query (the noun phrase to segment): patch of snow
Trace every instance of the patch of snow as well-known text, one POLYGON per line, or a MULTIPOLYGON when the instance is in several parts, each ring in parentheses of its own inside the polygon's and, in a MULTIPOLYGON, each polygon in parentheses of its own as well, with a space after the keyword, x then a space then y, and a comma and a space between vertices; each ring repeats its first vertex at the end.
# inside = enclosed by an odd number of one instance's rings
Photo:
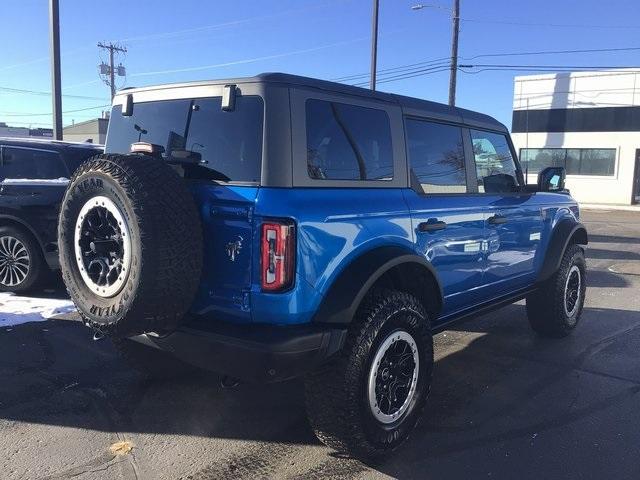
POLYGON ((58 299, 31 297, 18 296, 12 293, 0 293, 0 328, 18 325, 29 322, 43 321, 49 319, 58 315, 70 313, 75 311, 75 307, 71 301, 67 299, 58 299))
POLYGON ((65 185, 69 183, 69 179, 65 177, 62 177, 54 179, 40 179, 18 178, 6 178, 0 183, 7 185, 42 185, 61 184, 65 185))

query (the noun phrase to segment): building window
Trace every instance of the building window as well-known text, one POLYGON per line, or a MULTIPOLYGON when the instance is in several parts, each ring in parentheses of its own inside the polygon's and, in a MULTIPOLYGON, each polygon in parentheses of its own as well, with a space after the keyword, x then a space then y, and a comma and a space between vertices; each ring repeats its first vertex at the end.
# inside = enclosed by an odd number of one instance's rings
POLYGON ((406 131, 409 159, 411 168, 422 188, 425 193, 467 193, 465 161, 461 128, 457 126, 412 119, 406 119, 406 131))
POLYGON ((486 193, 506 193, 518 191, 517 167, 511 152, 506 136, 502 134, 476 130, 470 130, 471 134, 479 192, 486 193))
POLYGON ((390 124, 386 111, 345 104, 311 99, 306 102, 307 163, 309 178, 321 180, 383 180, 388 181, 393 179, 393 159, 390 124))
POLYGON ((547 167, 554 166, 564 167, 568 175, 603 176, 613 176, 615 172, 616 149, 574 149, 552 148, 545 148, 541 149, 520 149, 520 157, 524 168, 530 173, 537 173, 547 167))

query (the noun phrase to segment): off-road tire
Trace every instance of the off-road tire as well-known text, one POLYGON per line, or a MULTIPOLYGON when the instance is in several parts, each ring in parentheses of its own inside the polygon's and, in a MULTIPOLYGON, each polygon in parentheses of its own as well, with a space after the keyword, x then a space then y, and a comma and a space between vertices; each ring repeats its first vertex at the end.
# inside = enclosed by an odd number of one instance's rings
POLYGON ((433 344, 429 319, 423 305, 412 295, 402 292, 390 290, 375 290, 367 296, 351 324, 345 346, 335 358, 323 367, 305 377, 305 390, 306 404, 309 420, 317 437, 328 446, 358 458, 376 458, 393 451, 407 439, 420 418, 430 389, 433 366, 433 344), (368 376, 377 349, 391 333, 400 330, 408 332, 416 342, 420 359, 416 391, 405 413, 391 424, 385 424, 377 420, 371 410, 367 395, 368 376))
POLYGON ((29 268, 26 276, 23 281, 15 285, 3 285, 0 278, 0 291, 7 292, 24 293, 35 289, 41 285, 48 271, 42 252, 41 248, 37 241, 31 233, 22 228, 17 227, 10 225, 5 226, 0 226, 0 238, 5 237, 12 237, 18 240, 25 248, 29 257, 29 268))
POLYGON ((202 227, 195 203, 184 182, 172 168, 163 161, 149 156, 104 154, 93 157, 78 168, 72 178, 63 199, 58 228, 58 241, 62 276, 68 292, 85 322, 98 331, 114 337, 124 337, 149 332, 166 332, 175 329, 193 301, 201 278, 203 250, 202 227), (130 230, 131 264, 124 284, 120 291, 110 297, 98 296, 83 280, 74 249, 74 232, 81 209, 88 201, 100 196, 105 197, 117 207, 130 230))
POLYGON ((538 291, 528 296, 526 300, 527 315, 532 329, 541 336, 555 338, 561 338, 567 336, 578 324, 582 311, 585 299, 586 287, 586 263, 583 249, 578 245, 573 244, 568 246, 562 258, 558 271, 541 285, 538 291), (568 313, 565 305, 568 277, 574 268, 578 269, 580 282, 579 289, 579 294, 575 311, 568 313))
POLYGON ((148 378, 155 380, 164 380, 175 379, 193 375, 199 372, 197 368, 181 361, 169 354, 163 351, 140 343, 132 340, 113 338, 112 342, 115 348, 120 355, 129 365, 148 378))

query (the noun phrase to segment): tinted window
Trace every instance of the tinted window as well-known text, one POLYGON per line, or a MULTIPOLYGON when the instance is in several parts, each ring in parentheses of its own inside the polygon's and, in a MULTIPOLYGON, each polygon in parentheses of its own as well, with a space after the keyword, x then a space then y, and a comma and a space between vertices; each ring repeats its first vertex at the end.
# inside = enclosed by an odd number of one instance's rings
POLYGON ((615 172, 615 167, 616 149, 576 149, 546 148, 544 149, 521 149, 521 158, 529 173, 536 173, 550 166, 557 166, 564 167, 569 175, 584 175, 613 176, 615 172))
POLYGON ((114 106, 110 121, 105 152, 128 153, 132 143, 141 141, 159 145, 164 149, 163 157, 190 165, 186 173, 195 176, 203 176, 216 180, 238 182, 259 182, 261 167, 263 119, 263 101, 257 96, 237 96, 234 111, 222 111, 220 97, 213 98, 159 101, 134 104, 132 116, 121 116, 121 105, 114 106))
POLYGON ((307 160, 309 176, 314 179, 347 180, 393 180, 393 160, 390 125, 387 114, 382 110, 317 100, 307 100, 306 105, 307 160))
POLYGON ((89 158, 102 153, 102 151, 98 149, 78 148, 73 147, 64 151, 63 158, 71 174, 85 161, 89 158))
POLYGON ((542 109, 516 110, 513 113, 512 133, 539 132, 547 133, 552 132, 564 133, 569 132, 613 132, 632 131, 636 132, 640 130, 640 106, 621 106, 601 107, 561 108, 542 109))
POLYGON ((516 191, 518 187, 517 172, 516 164, 510 150, 506 135, 501 134, 474 130, 470 130, 471 134, 475 160, 479 191, 489 193, 504 193, 516 191))
POLYGON ((467 191, 466 180, 466 173, 462 133, 461 128, 456 126, 411 119, 406 119, 406 127, 409 159, 411 167, 425 193, 463 193, 467 191))
POLYGON ((58 153, 49 151, 26 149, 14 147, 3 147, 2 164, 0 167, 0 179, 55 179, 67 177, 68 173, 58 153))

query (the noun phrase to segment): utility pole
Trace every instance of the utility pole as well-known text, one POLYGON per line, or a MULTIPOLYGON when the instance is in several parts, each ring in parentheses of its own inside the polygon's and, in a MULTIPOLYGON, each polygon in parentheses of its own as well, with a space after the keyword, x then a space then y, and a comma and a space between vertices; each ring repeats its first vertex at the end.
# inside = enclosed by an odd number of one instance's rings
POLYGON ((371 59, 371 68, 370 85, 370 89, 376 91, 376 80, 377 58, 378 29, 378 22, 379 0, 373 0, 372 32, 371 59))
POLYGON ((417 4, 412 6, 411 9, 415 11, 427 8, 433 8, 447 10, 451 11, 452 17, 452 40, 451 51, 450 70, 449 93, 449 105, 455 106, 458 63, 458 39, 459 35, 460 7, 460 0, 453 0, 453 8, 451 9, 437 5, 429 4, 417 4))
POLYGON ((126 48, 115 45, 113 43, 105 44, 100 41, 97 45, 98 47, 109 51, 109 65, 101 64, 100 67, 100 73, 109 76, 109 80, 105 80, 105 83, 110 86, 112 100, 115 95, 115 82, 116 68, 118 76, 125 76, 125 67, 120 64, 116 67, 114 65, 114 52, 125 53, 127 52, 126 48))
POLYGON ((50 52, 51 60, 52 92, 53 132, 53 138, 56 140, 62 140, 63 136, 62 118, 61 81, 60 54, 59 17, 59 0, 49 0, 49 7, 50 52))
POLYGON ((452 21, 452 38, 451 61, 451 65, 449 89, 449 105, 455 106, 458 62, 458 48, 459 26, 460 15, 459 14, 459 0, 453 0, 452 21))

